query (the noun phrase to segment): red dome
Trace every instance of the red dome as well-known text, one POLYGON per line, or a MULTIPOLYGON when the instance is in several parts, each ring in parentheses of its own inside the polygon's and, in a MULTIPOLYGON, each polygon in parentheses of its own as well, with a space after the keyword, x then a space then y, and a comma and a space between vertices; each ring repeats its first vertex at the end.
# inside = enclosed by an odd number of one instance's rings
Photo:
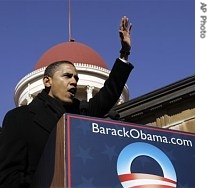
POLYGON ((108 69, 106 64, 99 54, 94 50, 88 46, 84 44, 72 41, 68 42, 64 42, 54 46, 45 52, 38 61, 34 68, 35 70, 49 65, 51 63, 61 60, 68 60, 74 63, 79 63, 95 65, 103 68, 108 69))

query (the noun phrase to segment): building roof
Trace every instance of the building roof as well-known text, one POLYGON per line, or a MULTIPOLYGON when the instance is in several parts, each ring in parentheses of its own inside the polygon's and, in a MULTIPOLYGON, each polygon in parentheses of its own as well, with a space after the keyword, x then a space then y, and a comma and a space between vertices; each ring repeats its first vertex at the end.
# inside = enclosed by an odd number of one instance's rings
POLYGON ((148 114, 148 111, 158 110, 161 111, 165 106, 169 105, 169 106, 173 104, 173 103, 177 103, 183 101, 188 101, 189 98, 192 98, 194 101, 195 93, 195 75, 190 76, 173 83, 166 86, 158 89, 146 94, 133 99, 126 102, 115 107, 114 108, 119 114, 120 112, 120 119, 125 121, 129 121, 132 119, 137 118, 141 115, 144 114, 148 114))
POLYGON ((34 68, 34 70, 47 66, 51 63, 61 60, 68 60, 74 63, 80 63, 93 65, 107 69, 109 69, 108 68, 105 62, 99 54, 94 50, 88 46, 82 43, 76 42, 73 40, 70 41, 61 43, 54 46, 47 50, 40 58, 36 64, 34 68))

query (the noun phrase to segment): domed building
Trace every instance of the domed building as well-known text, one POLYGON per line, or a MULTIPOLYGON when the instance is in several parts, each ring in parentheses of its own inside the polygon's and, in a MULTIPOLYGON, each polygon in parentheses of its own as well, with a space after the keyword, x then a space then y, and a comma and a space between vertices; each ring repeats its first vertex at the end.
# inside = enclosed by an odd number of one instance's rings
MULTIPOLYGON (((14 94, 15 102, 16 106, 20 106, 29 104, 33 99, 44 87, 42 80, 45 69, 50 63, 57 61, 63 60, 67 60, 73 62, 77 69, 79 78, 76 97, 81 100, 88 100, 98 92, 101 87, 102 87, 110 72, 106 64, 100 55, 94 50, 90 47, 82 43, 76 42, 73 40, 69 40, 71 41, 61 43, 56 45, 52 47, 43 54, 38 61, 34 67, 34 71, 28 74, 23 78, 19 82, 16 86, 15 91, 15 96, 14 94)), ((120 104, 126 102, 129 98, 129 94, 127 85, 125 85, 124 89, 117 103, 120 104)))
MULTIPOLYGON (((163 128, 172 129, 194 133, 195 131, 195 76, 193 75, 158 89, 149 93, 131 100, 129 100, 129 92, 126 84, 121 95, 117 103, 113 109, 119 113, 120 119, 122 121, 146 125, 163 128)), ((68 60, 74 63, 78 71, 79 77, 78 87, 76 97, 81 100, 89 100, 102 87, 110 72, 108 69, 106 64, 98 53, 87 45, 72 40, 68 42, 64 42, 54 46, 45 52, 34 66, 34 71, 28 74, 23 78, 19 82, 16 86, 14 97, 16 106, 28 105, 33 99, 44 87, 42 79, 46 66, 55 61, 64 60, 68 60)))

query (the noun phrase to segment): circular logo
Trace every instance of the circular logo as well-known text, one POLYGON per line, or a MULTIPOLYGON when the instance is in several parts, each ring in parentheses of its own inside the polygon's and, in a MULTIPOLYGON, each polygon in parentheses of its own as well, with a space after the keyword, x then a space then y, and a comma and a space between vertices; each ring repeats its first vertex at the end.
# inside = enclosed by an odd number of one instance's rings
POLYGON ((148 187, 153 188, 161 187, 168 188, 172 188, 176 187, 177 180, 175 170, 171 162, 167 156, 158 148, 150 144, 142 142, 137 142, 126 146, 121 152, 118 157, 117 164, 117 172, 122 185, 125 188, 129 188, 133 187, 144 188, 148 187), (159 164, 162 169, 163 173, 163 177, 154 174, 138 173, 132 173, 131 170, 131 165, 134 159, 140 156, 147 156, 152 158, 153 159, 159 164))

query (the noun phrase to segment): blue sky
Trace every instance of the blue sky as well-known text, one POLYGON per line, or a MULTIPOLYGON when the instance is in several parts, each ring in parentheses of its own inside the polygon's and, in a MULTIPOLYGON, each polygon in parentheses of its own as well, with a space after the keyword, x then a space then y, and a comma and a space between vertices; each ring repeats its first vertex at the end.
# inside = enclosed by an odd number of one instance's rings
MULTIPOLYGON (((130 76, 127 83, 130 94, 130 100, 195 74, 195 0, 71 0, 71 36, 78 42, 84 43, 98 52, 107 64, 110 70, 119 53, 120 45, 118 33, 119 25, 122 16, 128 16, 133 25, 131 33, 132 41, 132 47, 131 54, 129 59, 135 67, 130 76)), ((53 46, 69 40, 69 18, 68 14, 69 8, 69 0, 0 0, 0 55, 1 59, 0 80, 1 89, 0 94, 0 126, 6 112, 15 107, 14 100, 14 89, 17 84, 24 76, 33 71, 35 65, 44 52, 53 46)))

